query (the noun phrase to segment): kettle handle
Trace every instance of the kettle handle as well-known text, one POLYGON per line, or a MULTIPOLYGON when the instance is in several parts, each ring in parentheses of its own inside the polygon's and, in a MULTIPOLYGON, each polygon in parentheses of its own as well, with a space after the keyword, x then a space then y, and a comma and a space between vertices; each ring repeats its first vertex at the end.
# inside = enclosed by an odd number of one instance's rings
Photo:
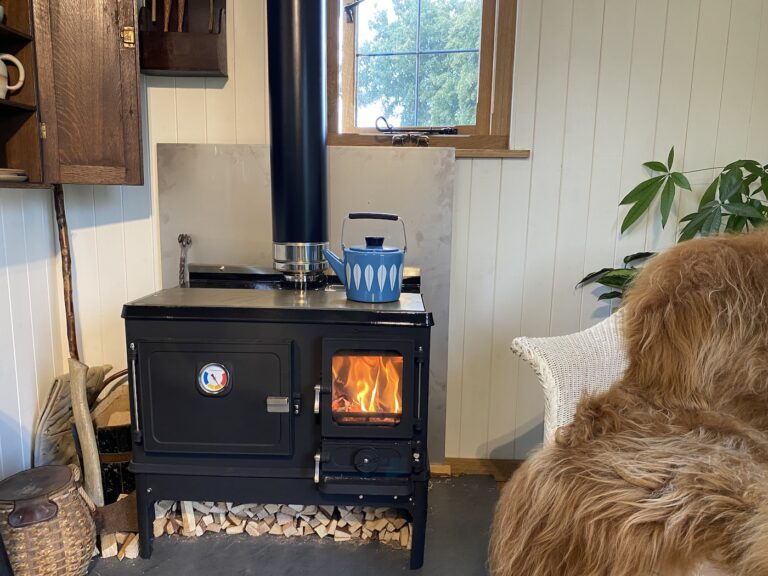
POLYGON ((405 226, 403 219, 398 215, 390 213, 366 212, 353 212, 343 219, 341 234, 341 242, 342 252, 345 248, 344 239, 344 229, 347 220, 355 220, 364 219, 377 220, 398 221, 402 224, 404 243, 403 251, 407 253, 407 238, 405 226))

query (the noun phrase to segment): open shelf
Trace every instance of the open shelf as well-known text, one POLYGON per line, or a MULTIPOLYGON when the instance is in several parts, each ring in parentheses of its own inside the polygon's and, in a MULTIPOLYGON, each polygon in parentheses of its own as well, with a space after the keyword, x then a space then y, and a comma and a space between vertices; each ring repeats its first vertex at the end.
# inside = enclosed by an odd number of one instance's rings
POLYGON ((29 42, 33 39, 31 35, 4 24, 0 24, 0 44, 6 45, 11 44, 23 44, 29 42))
POLYGON ((0 99, 0 116, 4 116, 12 114, 26 113, 30 113, 36 110, 35 106, 6 99, 0 99))
POLYGON ((6 182, 0 181, 0 188, 9 188, 32 189, 48 189, 52 188, 52 185, 38 182, 39 183, 29 182, 6 182))

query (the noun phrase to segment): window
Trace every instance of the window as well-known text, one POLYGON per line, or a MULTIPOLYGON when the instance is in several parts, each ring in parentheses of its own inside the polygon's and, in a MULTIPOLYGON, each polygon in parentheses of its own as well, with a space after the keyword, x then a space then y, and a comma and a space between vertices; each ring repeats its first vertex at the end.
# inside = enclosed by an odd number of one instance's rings
POLYGON ((375 126, 385 126, 382 116, 390 126, 403 128, 456 127, 456 135, 429 135, 429 145, 457 147, 457 155, 491 155, 508 149, 516 0, 329 0, 328 51, 329 145, 392 145, 392 135, 379 132, 375 126))

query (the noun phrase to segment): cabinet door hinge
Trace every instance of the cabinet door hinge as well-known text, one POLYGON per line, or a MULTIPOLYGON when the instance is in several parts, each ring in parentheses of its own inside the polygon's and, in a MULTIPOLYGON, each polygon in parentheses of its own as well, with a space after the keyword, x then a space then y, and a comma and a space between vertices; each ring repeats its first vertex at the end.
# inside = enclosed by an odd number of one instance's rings
POLYGON ((45 122, 41 122, 39 127, 40 133, 40 137, 43 141, 47 139, 47 127, 45 122))
POLYGON ((135 30, 133 26, 124 26, 120 33, 124 48, 135 48, 135 30))

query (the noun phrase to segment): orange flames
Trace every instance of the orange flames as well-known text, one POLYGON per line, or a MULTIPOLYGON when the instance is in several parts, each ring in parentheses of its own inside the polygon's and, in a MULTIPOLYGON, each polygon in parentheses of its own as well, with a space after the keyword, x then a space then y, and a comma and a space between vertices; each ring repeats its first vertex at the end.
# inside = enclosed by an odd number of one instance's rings
POLYGON ((361 423, 396 424, 400 420, 402 396, 401 383, 403 371, 403 357, 393 355, 351 355, 337 354, 332 359, 333 394, 332 399, 332 409, 336 420, 342 423, 361 423))

